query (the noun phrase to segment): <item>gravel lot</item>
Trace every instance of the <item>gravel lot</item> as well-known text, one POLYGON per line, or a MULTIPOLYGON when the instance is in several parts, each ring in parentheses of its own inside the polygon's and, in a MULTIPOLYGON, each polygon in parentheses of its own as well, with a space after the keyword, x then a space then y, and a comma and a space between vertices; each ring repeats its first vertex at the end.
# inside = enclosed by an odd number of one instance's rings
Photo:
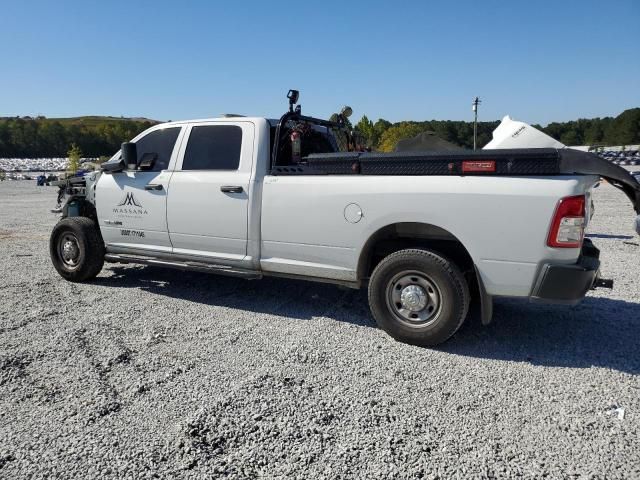
POLYGON ((32 182, 2 182, 0 192, 0 478, 184 478, 460 478, 465 477, 640 478, 640 285, 640 248, 632 227, 634 213, 622 193, 605 184, 595 191, 596 215, 590 229, 594 242, 602 249, 603 277, 615 279, 616 289, 595 291, 578 307, 540 306, 506 299, 496 303, 494 324, 483 329, 476 316, 444 347, 431 350, 396 343, 373 325, 363 293, 320 284, 273 279, 255 282, 145 267, 108 265, 94 282, 80 285, 64 282, 49 263, 48 235, 57 218, 48 211, 55 202, 55 188, 36 188, 32 182))

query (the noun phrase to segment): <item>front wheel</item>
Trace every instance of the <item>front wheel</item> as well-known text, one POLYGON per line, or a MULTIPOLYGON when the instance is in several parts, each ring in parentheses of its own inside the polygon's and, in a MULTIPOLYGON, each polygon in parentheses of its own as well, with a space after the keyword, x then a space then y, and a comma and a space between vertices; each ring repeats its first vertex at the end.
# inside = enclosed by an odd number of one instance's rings
POLYGON ((104 244, 97 225, 93 220, 83 217, 68 217, 57 223, 52 232, 50 239, 50 254, 53 265, 60 275, 67 280, 74 282, 80 282, 95 278, 103 267, 105 252, 104 244))
POLYGON ((420 346, 432 346, 442 343, 451 337, 459 328, 466 318, 470 299, 468 286, 458 267, 447 259, 432 251, 417 249, 407 249, 393 253, 382 260, 375 269, 370 279, 368 297, 371 310, 378 325, 396 340, 420 346))

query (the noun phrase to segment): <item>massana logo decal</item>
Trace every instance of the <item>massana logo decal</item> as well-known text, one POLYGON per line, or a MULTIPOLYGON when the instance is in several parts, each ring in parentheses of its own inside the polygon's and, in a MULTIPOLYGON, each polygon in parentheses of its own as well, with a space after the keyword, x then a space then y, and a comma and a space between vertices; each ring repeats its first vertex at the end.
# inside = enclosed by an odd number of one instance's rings
POLYGON ((118 204, 118 206, 135 206, 141 208, 142 208, 142 204, 141 206, 138 202, 137 203, 134 196, 132 192, 128 192, 125 196, 121 203, 118 204))
POLYGON ((113 208, 113 213, 119 214, 123 216, 140 217, 149 213, 142 205, 134 196, 133 192, 127 192, 120 203, 118 203, 116 207, 113 208))

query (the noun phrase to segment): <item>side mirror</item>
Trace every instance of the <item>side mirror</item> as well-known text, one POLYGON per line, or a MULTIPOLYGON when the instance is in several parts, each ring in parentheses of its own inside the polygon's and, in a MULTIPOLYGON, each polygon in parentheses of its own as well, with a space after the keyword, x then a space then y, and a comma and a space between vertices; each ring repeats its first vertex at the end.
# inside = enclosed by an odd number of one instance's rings
POLYGON ((137 165, 137 147, 135 143, 131 142, 124 142, 121 146, 121 150, 122 160, 127 167, 131 169, 135 169, 137 165))

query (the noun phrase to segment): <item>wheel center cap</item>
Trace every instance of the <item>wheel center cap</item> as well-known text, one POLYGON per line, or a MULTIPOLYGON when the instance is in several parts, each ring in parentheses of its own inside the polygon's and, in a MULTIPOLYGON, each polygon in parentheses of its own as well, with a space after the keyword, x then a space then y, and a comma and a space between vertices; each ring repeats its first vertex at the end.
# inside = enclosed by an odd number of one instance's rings
POLYGON ((428 298, 426 293, 423 288, 416 285, 411 285, 406 287, 402 290, 401 297, 402 307, 413 312, 419 311, 425 308, 428 302, 428 298))
POLYGON ((66 258, 74 258, 77 254, 78 253, 76 245, 72 242, 70 241, 66 241, 63 247, 63 252, 66 258))

